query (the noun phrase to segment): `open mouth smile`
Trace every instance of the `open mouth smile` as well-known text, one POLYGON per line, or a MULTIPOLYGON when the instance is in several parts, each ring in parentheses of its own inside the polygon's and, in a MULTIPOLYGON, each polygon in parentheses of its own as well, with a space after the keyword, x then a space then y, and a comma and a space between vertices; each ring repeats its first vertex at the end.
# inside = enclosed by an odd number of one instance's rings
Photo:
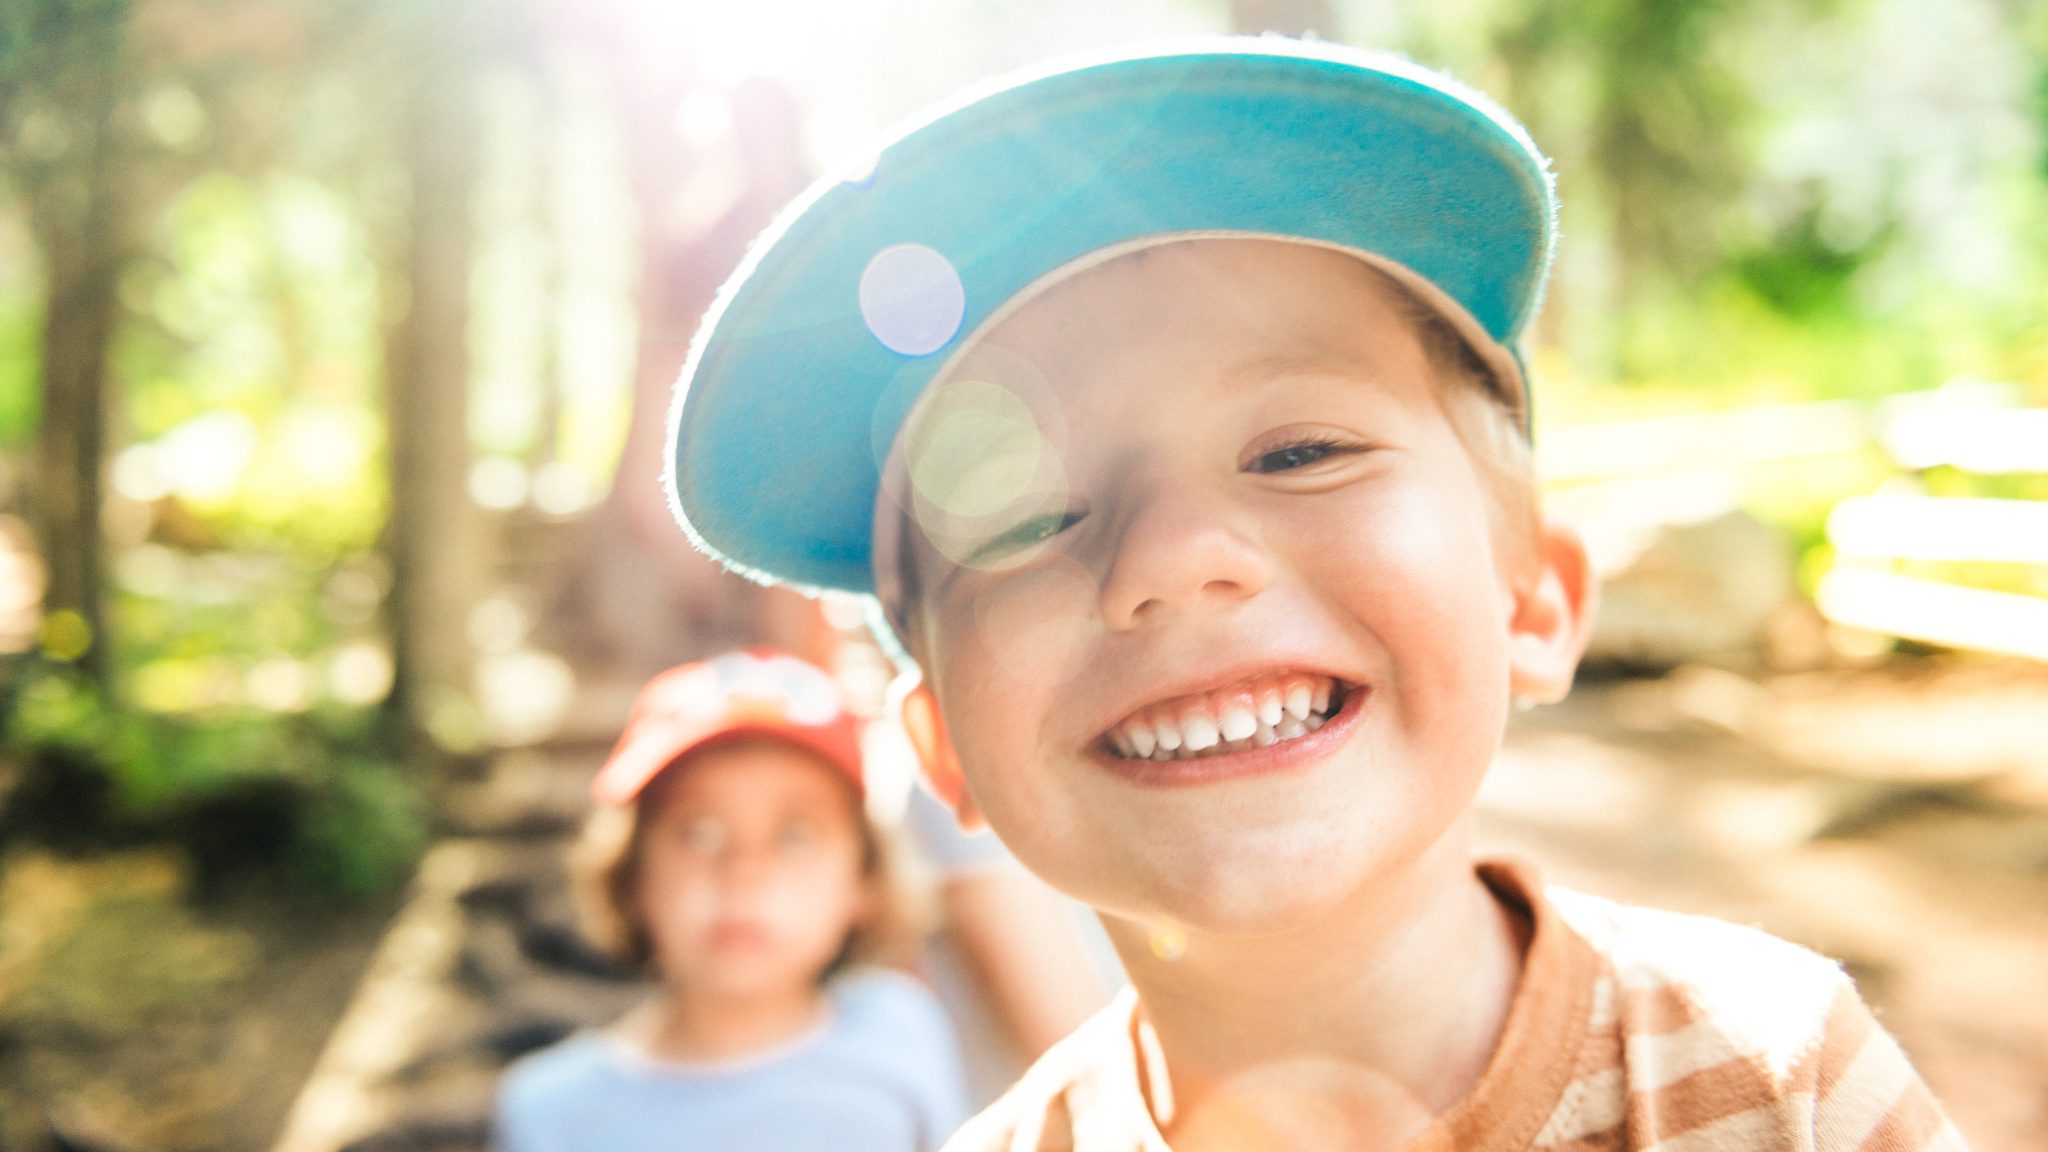
POLYGON ((1341 712, 1347 699, 1357 688, 1325 675, 1296 672, 1260 675, 1217 690, 1178 697, 1145 706, 1111 727, 1100 739, 1101 746, 1116 760, 1154 763, 1206 759, 1286 744, 1312 735, 1341 712))

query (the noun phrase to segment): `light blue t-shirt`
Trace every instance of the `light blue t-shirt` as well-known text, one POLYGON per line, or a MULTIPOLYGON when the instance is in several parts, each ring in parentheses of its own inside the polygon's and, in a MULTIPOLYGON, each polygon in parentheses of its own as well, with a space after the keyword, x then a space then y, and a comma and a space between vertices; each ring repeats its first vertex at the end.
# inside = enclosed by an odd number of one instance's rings
POLYGON ((925 1152, 937 1148, 967 1117, 960 1061, 951 1029, 935 999, 917 981, 898 973, 861 969, 828 985, 829 1019, 812 1033, 770 1051, 732 1062, 682 1064, 654 1060, 607 1033, 582 1033, 514 1063, 500 1084, 495 1112, 495 1146, 507 1152, 925 1152))

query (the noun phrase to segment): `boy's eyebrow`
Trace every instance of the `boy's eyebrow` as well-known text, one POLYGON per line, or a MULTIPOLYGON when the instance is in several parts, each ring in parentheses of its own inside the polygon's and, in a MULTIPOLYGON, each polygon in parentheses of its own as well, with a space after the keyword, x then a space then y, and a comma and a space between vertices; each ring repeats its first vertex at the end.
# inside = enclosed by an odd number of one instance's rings
POLYGON ((1378 375, 1373 367, 1356 359, 1316 348, 1302 351, 1260 354, 1236 363, 1217 376, 1220 381, 1233 383, 1251 380, 1265 380, 1295 376, 1355 376, 1370 379, 1378 375))

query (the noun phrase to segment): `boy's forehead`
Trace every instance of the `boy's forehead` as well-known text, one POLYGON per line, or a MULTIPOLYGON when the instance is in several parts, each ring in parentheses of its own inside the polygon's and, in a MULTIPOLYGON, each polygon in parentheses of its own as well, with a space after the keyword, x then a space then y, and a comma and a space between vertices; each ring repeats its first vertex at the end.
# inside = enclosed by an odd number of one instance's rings
POLYGON ((1218 384, 1342 364, 1371 369, 1385 342, 1414 336, 1413 308, 1385 275, 1351 254, 1280 239, 1187 239, 1135 250, 1051 279, 1007 302, 939 374, 925 403, 943 402, 966 381, 999 384, 1042 419, 1058 419, 1056 393, 1082 386, 1112 389, 1135 374, 1174 370, 1218 384))

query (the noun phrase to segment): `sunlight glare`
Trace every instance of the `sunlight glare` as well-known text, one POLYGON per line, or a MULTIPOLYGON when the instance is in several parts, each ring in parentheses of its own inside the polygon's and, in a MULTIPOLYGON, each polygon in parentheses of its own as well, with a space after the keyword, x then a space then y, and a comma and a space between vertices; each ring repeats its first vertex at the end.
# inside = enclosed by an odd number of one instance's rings
POLYGON ((153 462, 173 493, 197 503, 219 503, 232 498, 255 457, 261 437, 251 417, 237 410, 219 410, 197 416, 171 429, 156 442, 153 462))
POLYGON ((363 410, 324 405, 297 407, 286 416, 279 440, 283 452, 293 463, 293 471, 314 486, 326 489, 341 489, 362 483, 371 465, 372 442, 377 432, 371 414, 363 410))
POLYGON ((871 27, 886 18, 890 0, 687 0, 671 3, 647 0, 642 11, 660 14, 662 26, 676 35, 676 42, 687 44, 700 74, 715 84, 732 84, 756 75, 794 79, 811 70, 822 47, 840 42, 835 33, 849 27, 871 27))

